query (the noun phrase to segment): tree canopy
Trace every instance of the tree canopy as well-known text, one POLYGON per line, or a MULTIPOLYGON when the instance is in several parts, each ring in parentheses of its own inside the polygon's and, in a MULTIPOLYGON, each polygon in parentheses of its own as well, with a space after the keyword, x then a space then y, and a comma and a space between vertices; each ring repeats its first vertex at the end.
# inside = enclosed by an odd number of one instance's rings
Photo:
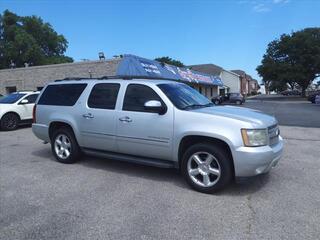
POLYGON ((289 85, 292 89, 296 87, 301 88, 303 95, 310 83, 320 75, 320 28, 306 28, 306 29, 288 34, 281 35, 280 39, 277 39, 269 43, 266 52, 263 57, 262 62, 257 68, 258 73, 263 79, 267 88, 271 90, 285 90, 289 85))
POLYGON ((13 64, 17 67, 22 67, 26 64, 35 66, 38 65, 53 64, 69 62, 73 62, 73 59, 64 55, 65 52, 68 46, 68 42, 64 36, 57 33, 49 23, 45 23, 40 17, 32 16, 21 17, 7 10, 5 10, 2 15, 0 13, 0 69, 8 68, 13 64))
POLYGON ((168 64, 173 65, 179 67, 183 67, 185 66, 181 61, 173 59, 167 56, 165 57, 159 57, 154 59, 159 62, 168 64))

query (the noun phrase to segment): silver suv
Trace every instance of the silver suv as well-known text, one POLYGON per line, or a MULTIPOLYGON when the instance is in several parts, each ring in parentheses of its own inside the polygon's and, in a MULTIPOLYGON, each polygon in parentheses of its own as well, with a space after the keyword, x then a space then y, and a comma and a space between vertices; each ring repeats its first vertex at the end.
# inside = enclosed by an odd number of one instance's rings
POLYGON ((205 97, 192 88, 182 83, 164 80, 91 80, 59 81, 48 85, 42 92, 34 109, 34 122, 32 128, 35 135, 46 142, 50 142, 54 156, 61 163, 75 163, 83 153, 119 160, 167 168, 178 168, 192 187, 199 191, 209 193, 224 188, 233 178, 253 176, 267 172, 276 165, 281 156, 283 148, 283 141, 279 134, 279 129, 275 118, 250 109, 228 106, 215 106, 205 97))

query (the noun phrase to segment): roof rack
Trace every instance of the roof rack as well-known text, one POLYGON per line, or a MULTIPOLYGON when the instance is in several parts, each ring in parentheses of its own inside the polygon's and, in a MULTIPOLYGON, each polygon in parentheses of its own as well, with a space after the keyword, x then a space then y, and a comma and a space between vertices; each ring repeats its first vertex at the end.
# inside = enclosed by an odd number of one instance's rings
POLYGON ((140 76, 123 76, 117 75, 119 76, 104 76, 96 78, 80 77, 69 77, 62 79, 55 80, 54 82, 67 81, 72 81, 89 80, 98 80, 115 79, 131 80, 134 79, 141 79, 158 80, 172 80, 177 81, 177 79, 173 79, 160 77, 156 77, 140 76))

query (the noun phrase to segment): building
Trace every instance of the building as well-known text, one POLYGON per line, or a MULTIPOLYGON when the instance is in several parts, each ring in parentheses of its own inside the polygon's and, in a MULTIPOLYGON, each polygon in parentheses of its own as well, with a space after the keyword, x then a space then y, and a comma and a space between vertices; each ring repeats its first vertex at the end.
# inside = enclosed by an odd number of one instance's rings
POLYGON ((218 91, 217 91, 219 95, 222 95, 229 92, 240 92, 241 88, 241 85, 240 76, 236 73, 226 70, 221 67, 214 64, 201 64, 199 65, 193 65, 189 66, 191 69, 209 74, 216 75, 220 77, 224 85, 225 86, 220 86, 218 91))
POLYGON ((209 98, 217 94, 218 88, 223 86, 222 79, 218 76, 191 70, 188 68, 182 68, 166 64, 132 55, 124 55, 123 57, 111 59, 95 61, 88 61, 72 63, 59 64, 21 68, 0 70, 0 94, 7 94, 15 91, 28 90, 41 90, 46 84, 55 80, 60 80, 68 78, 90 78, 113 77, 115 76, 127 78, 165 79, 186 83, 193 87, 201 90, 201 93, 209 98))
POLYGON ((240 77, 241 84, 241 88, 240 92, 244 95, 252 94, 254 92, 258 92, 258 91, 260 87, 257 80, 254 79, 248 74, 244 71, 242 70, 233 70, 231 71, 239 75, 240 77))

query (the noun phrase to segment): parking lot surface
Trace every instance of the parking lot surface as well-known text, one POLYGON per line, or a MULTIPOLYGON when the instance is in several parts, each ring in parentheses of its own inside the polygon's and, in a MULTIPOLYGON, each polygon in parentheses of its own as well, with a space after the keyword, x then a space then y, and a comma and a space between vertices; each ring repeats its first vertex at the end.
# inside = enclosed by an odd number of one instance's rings
POLYGON ((85 156, 79 163, 67 165, 56 162, 51 153, 49 144, 45 145, 33 136, 30 128, 22 128, 12 132, 0 132, 0 239, 215 239, 318 239, 320 235, 320 184, 320 128, 281 127, 281 131, 285 139, 285 149, 283 158, 271 173, 240 184, 233 184, 225 190, 215 195, 202 194, 191 190, 175 170, 155 168, 85 156))
POLYGON ((281 100, 284 97, 279 97, 280 100, 277 101, 255 100, 248 100, 241 106, 259 110, 269 114, 275 116, 279 122, 280 125, 310 127, 320 128, 320 105, 311 104, 310 102, 306 101, 293 101, 295 100, 287 101, 281 100))

